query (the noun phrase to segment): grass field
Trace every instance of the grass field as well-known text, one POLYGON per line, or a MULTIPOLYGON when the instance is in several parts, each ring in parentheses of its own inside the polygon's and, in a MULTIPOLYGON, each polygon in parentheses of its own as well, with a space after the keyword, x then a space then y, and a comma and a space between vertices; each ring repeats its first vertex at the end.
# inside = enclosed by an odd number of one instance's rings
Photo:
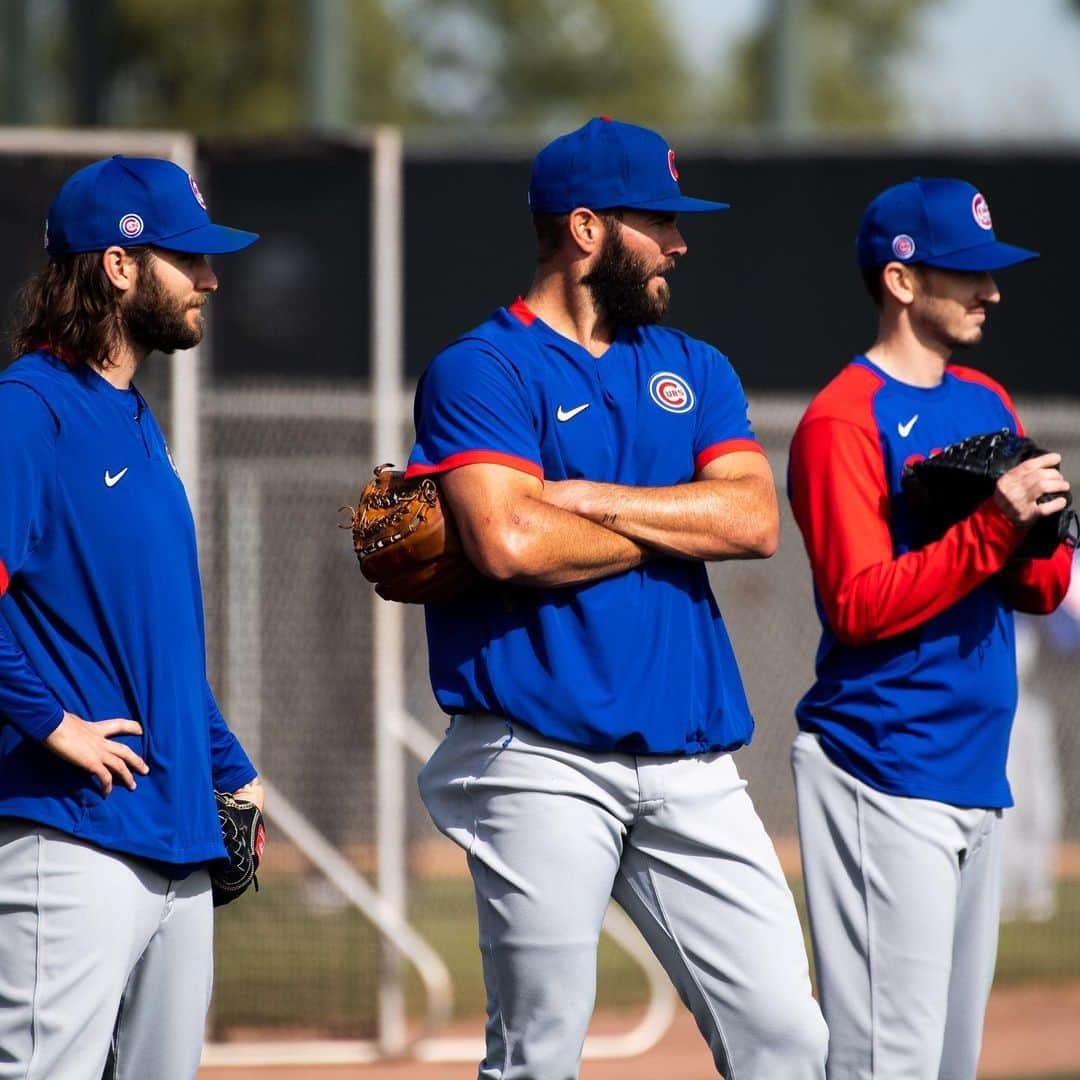
MULTIPOLYGON (((215 1038, 257 1027, 355 1038, 371 1036, 375 1027, 375 976, 380 957, 377 936, 357 910, 327 902, 326 892, 293 876, 267 876, 258 895, 250 895, 218 912, 216 980, 211 1030, 215 1038)), ((483 996, 471 883, 461 879, 440 879, 415 884, 410 908, 414 925, 442 956, 453 975, 456 1017, 473 1016, 483 1011, 483 996)), ((1060 883, 1056 915, 1046 923, 1008 923, 1002 927, 996 985, 1080 979, 1080 880, 1072 879, 1060 883)), ((646 990, 639 968, 620 949, 604 939, 598 959, 598 1005, 609 1009, 643 1004, 646 990)), ((424 1007, 420 981, 410 972, 407 983, 409 1008, 417 1013, 424 1007)), ((802 909, 801 892, 796 882, 796 897, 802 909)))

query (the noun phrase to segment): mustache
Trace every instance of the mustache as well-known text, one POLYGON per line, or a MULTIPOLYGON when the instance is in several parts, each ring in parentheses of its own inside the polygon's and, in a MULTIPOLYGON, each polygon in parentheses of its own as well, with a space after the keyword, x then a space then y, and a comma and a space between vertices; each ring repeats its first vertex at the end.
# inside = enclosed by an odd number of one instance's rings
POLYGON ((671 259, 659 265, 642 278, 641 286, 645 287, 655 277, 661 277, 665 278, 675 270, 676 266, 676 259, 671 259))

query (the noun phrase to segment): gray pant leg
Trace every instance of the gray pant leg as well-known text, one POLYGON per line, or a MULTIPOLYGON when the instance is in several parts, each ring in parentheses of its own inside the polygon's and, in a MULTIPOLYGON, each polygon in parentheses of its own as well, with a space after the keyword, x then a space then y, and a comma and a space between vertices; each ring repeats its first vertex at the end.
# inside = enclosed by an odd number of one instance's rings
MULTIPOLYGON (((953 1052, 970 1059, 972 1032, 981 1031, 982 987, 987 963, 992 971, 996 929, 991 932, 986 915, 964 884, 962 853, 973 852, 994 812, 956 808, 932 801, 891 796, 871 789, 829 762, 815 737, 800 733, 792 749, 805 884, 822 1007, 830 1029, 828 1080, 938 1080, 940 1068, 953 1052), (954 954, 964 925, 963 964, 954 971, 954 954), (966 1046, 945 1047, 947 1025, 966 1046), (965 920, 965 905, 983 911, 979 920, 965 920), (974 969, 980 969, 979 988, 972 992, 968 985, 974 969)), ((974 1080, 974 1064, 969 1073, 950 1074, 950 1080, 974 1080)))
POLYGON ((118 855, 98 849, 59 832, 28 822, 11 821, 0 824, 0 1080, 100 1080, 122 993, 132 967, 156 928, 164 900, 165 879, 118 855))
POLYGON ((0 1079, 5 1080, 23 1080, 29 1067, 35 1043, 34 1009, 37 986, 37 886, 38 836, 4 822, 0 827, 0 1079))
POLYGON ((198 1071, 213 978, 213 909, 208 873, 204 870, 170 883, 160 924, 134 968, 126 989, 115 1037, 113 1075, 107 1080, 194 1080, 198 1071))
POLYGON ((467 851, 476 894, 488 1008, 486 1055, 478 1073, 481 1080, 577 1080, 582 1046, 594 1004, 597 944, 621 851, 623 829, 613 799, 605 801, 605 792, 576 767, 574 752, 519 733, 510 738, 502 721, 460 716, 420 775, 421 794, 435 824, 467 851))
POLYGON ((812 995, 805 947, 795 905, 775 852, 729 754, 638 763, 643 787, 656 799, 632 825, 615 894, 663 964, 711 1048, 718 1072, 728 1080, 823 1080, 828 1031, 812 995))
POLYGON ((947 1018, 939 1080, 970 1080, 975 1077, 981 1048, 985 1012, 994 976, 1000 912, 1003 833, 1000 812, 988 812, 982 828, 967 852, 962 867, 947 1018))

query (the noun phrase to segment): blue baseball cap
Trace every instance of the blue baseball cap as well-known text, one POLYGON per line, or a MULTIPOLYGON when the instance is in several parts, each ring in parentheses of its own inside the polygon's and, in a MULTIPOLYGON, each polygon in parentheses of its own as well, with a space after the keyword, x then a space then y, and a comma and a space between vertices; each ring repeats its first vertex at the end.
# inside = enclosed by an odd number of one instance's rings
POLYGON ((866 268, 881 267, 892 261, 925 265, 955 271, 992 271, 1039 257, 1038 253, 998 241, 995 236, 988 204, 984 196, 972 185, 961 179, 915 179, 886 189, 871 202, 864 213, 858 229, 856 244, 859 266, 866 268))
POLYGON ((579 206, 596 210, 621 208, 679 213, 727 210, 728 204, 684 196, 680 191, 674 153, 659 134, 648 129, 600 117, 591 120, 581 128, 557 138, 542 149, 534 159, 529 189, 529 205, 533 214, 567 214, 579 206))
POLYGON ((100 250, 113 246, 154 245, 164 249, 206 255, 235 252, 257 241, 259 234, 212 224, 195 178, 173 161, 151 158, 130 158, 118 155, 79 169, 65 183, 48 210, 45 246, 51 257, 100 250))

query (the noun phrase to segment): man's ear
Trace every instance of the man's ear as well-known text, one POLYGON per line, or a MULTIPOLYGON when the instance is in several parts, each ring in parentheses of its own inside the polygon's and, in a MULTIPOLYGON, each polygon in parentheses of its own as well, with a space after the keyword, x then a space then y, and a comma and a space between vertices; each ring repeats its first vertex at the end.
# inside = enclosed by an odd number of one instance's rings
POLYGON ((882 271, 882 289, 884 295, 892 296, 894 300, 904 306, 910 305, 914 300, 917 284, 917 271, 913 265, 894 261, 886 264, 882 271))
POLYGON ((120 292, 127 292, 136 286, 138 269, 136 259, 125 249, 115 245, 106 249, 102 254, 102 265, 107 278, 120 292))
POLYGON ((603 242, 605 231, 604 223, 594 211, 586 208, 577 208, 570 213, 568 219, 568 229, 575 243, 583 254, 590 255, 599 250, 603 242))

